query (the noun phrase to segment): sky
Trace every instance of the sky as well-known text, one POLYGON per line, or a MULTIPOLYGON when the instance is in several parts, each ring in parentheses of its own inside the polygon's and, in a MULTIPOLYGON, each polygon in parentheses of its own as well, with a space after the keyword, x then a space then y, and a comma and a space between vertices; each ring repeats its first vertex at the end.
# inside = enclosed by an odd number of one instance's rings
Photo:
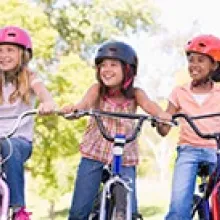
POLYGON ((201 26, 201 31, 205 33, 211 33, 220 36, 219 18, 220 0, 154 0, 162 12, 160 21, 163 25, 167 27, 170 33, 177 32, 181 34, 182 33, 186 32, 193 26, 193 22, 198 22, 201 26))
MULTIPOLYGON (((157 19, 157 23, 161 24, 166 30, 166 32, 161 32, 153 36, 149 33, 143 33, 137 37, 131 38, 130 42, 135 48, 139 55, 140 61, 138 77, 137 76, 136 84, 144 89, 152 99, 163 98, 167 98, 175 84, 175 75, 177 71, 186 66, 186 60, 183 52, 181 55, 180 52, 175 46, 175 39, 184 36, 188 36, 192 37, 201 34, 212 34, 220 37, 220 0, 154 0, 154 2, 160 10, 160 15, 157 19), (167 46, 163 47, 167 44, 167 46)), ((186 42, 182 42, 182 45, 180 45, 183 49, 186 42)))

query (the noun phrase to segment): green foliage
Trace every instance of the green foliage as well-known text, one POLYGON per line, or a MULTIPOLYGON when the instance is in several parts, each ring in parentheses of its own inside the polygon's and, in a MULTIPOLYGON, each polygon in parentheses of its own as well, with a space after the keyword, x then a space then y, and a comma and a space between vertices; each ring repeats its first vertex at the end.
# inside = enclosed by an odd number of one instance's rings
MULTIPOLYGON (((38 0, 34 1, 24 0, 0 0, 1 16, 0 27, 7 25, 15 25, 23 27, 29 31, 33 41, 34 53, 33 63, 37 71, 41 72, 46 84, 53 96, 59 107, 70 103, 74 103, 78 102, 87 89, 95 80, 95 70, 80 57, 84 53, 89 57, 87 48, 108 39, 114 38, 119 35, 128 35, 141 29, 146 29, 152 22, 151 10, 152 8, 148 1, 144 0, 128 0, 120 1, 119 5, 117 0, 109 1, 95 0, 88 4, 71 2, 68 7, 57 8, 53 5, 58 1, 46 0, 38 0), (67 44, 65 47, 59 47, 63 42, 67 44)), ((86 118, 74 121, 69 121, 54 115, 55 116, 36 117, 34 148, 32 157, 27 166, 38 183, 37 190, 41 196, 53 203, 62 195, 71 190, 78 161, 79 161, 79 144, 87 122, 86 118)))
POLYGON ((67 193, 71 189, 78 160, 79 145, 79 141, 81 138, 82 131, 85 128, 86 120, 81 120, 73 122, 65 120, 56 116, 48 116, 46 117, 36 117, 36 123, 37 125, 35 131, 34 151, 32 158, 28 164, 29 169, 34 177, 39 181, 39 185, 38 192, 45 198, 53 202, 65 193, 67 193))
MULTIPOLYGON (((39 193, 45 198, 54 202, 62 195, 70 191, 72 188, 74 177, 79 159, 79 143, 82 137, 87 121, 88 120, 84 119, 69 121, 61 117, 54 116, 40 117, 36 118, 35 148, 32 160, 28 168, 32 170, 32 173, 38 180, 40 184, 39 193)), ((48 87, 51 91, 58 105, 61 106, 68 104, 75 104, 80 99, 87 89, 94 81, 94 70, 90 67, 77 54, 69 53, 68 55, 61 57, 57 70, 54 74, 48 75, 49 82, 48 83, 48 87)))
POLYGON ((61 8, 53 8, 54 2, 41 0, 45 3, 45 10, 49 17, 52 25, 57 29, 61 36, 68 44, 71 50, 76 51, 81 51, 83 45, 87 46, 102 42, 120 35, 128 35, 132 33, 137 32, 141 29, 147 29, 147 27, 153 23, 152 14, 153 7, 149 0, 132 0, 134 1, 126 0, 122 1, 114 0, 110 1, 98 0, 91 1, 86 3, 82 1, 69 1, 68 5, 61 8))
POLYGON ((56 41, 58 35, 56 30, 51 27, 47 18, 47 17, 39 7, 27 0, 4 0, 0 2, 0 9, 1 7, 0 15, 1 19, 0 20, 0 27, 7 25, 14 25, 22 27, 29 31, 32 38, 34 50, 34 58, 41 58, 48 59, 52 57, 52 55, 56 41))
POLYGON ((72 53, 68 53, 70 54, 60 57, 60 62, 56 74, 51 75, 49 76, 50 82, 48 86, 53 93, 57 103, 61 106, 68 103, 75 104, 80 100, 87 90, 95 81, 95 70, 91 67, 76 54, 72 53))
POLYGON ((144 217, 148 218, 157 214, 163 214, 164 212, 163 208, 162 207, 152 206, 150 207, 141 207, 140 212, 144 217))

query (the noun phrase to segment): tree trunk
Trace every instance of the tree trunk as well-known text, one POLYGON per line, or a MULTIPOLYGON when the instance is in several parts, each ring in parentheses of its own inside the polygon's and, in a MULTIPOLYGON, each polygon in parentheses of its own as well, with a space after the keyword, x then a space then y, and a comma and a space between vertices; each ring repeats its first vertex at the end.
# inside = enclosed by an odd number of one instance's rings
POLYGON ((49 219, 51 220, 55 220, 55 203, 54 202, 50 202, 49 215, 49 219))

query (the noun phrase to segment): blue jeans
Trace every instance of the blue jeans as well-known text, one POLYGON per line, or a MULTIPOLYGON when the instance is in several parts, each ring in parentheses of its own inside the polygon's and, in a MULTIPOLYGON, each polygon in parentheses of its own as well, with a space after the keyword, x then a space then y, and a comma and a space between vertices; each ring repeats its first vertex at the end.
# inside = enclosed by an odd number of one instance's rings
POLYGON ((171 201, 168 213, 165 220, 191 220, 191 209, 193 201, 193 196, 195 188, 197 171, 198 169, 198 164, 201 162, 208 162, 210 165, 210 173, 215 169, 217 161, 216 150, 212 149, 187 146, 179 146, 177 149, 177 157, 174 170, 172 188, 171 201))
MULTIPOLYGON (((24 164, 26 160, 30 157, 32 150, 32 143, 22 138, 10 138, 12 145, 12 154, 8 160, 3 164, 3 169, 6 175, 6 180, 8 184, 10 192, 10 206, 25 206, 25 198, 24 194, 25 189, 24 172, 24 164)), ((8 144, 5 140, 0 143, 1 145, 1 151, 3 158, 7 157, 10 153, 8 144)))
MULTIPOLYGON (((98 161, 85 158, 82 158, 79 165, 78 170, 73 197, 69 214, 69 220, 88 220, 89 215, 92 210, 93 203, 95 198, 98 193, 101 181, 103 167, 104 165, 103 163, 98 161)), ((137 212, 136 186, 135 180, 136 178, 136 170, 135 165, 131 167, 122 167, 122 174, 132 179, 132 187, 133 191, 132 196, 132 212, 135 213, 137 212)))

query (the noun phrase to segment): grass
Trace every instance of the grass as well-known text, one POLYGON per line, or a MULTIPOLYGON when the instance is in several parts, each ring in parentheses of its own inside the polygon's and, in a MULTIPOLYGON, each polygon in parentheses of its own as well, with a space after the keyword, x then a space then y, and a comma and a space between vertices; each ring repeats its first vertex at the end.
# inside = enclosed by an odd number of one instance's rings
MULTIPOLYGON (((139 210, 142 214, 145 220, 160 220, 164 219, 167 207, 170 189, 168 184, 161 184, 161 181, 151 179, 147 178, 137 180, 137 184, 139 205, 139 210)), ((48 216, 49 205, 47 201, 41 199, 33 190, 34 184, 32 184, 32 180, 28 180, 28 196, 27 194, 28 207, 33 213, 32 220, 51 220, 48 216)), ((71 193, 62 198, 55 205, 55 220, 67 220, 68 211, 71 200, 71 193)))

